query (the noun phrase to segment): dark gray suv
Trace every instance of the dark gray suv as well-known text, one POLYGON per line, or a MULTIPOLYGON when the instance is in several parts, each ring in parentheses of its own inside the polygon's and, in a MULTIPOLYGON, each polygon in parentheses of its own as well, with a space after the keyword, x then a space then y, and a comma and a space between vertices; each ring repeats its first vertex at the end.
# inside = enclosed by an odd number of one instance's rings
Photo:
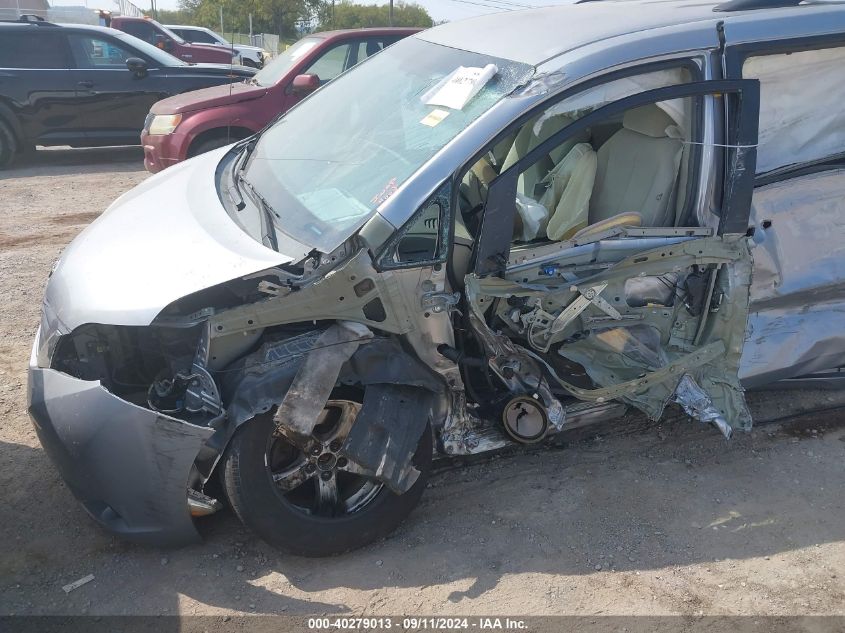
POLYGON ((0 22, 0 168, 10 165, 17 154, 40 145, 69 145, 75 147, 137 144, 147 114, 152 104, 166 97, 186 91, 249 79, 256 71, 239 66, 185 63, 157 48, 119 31, 102 27, 78 25, 69 26, 35 21, 0 22))

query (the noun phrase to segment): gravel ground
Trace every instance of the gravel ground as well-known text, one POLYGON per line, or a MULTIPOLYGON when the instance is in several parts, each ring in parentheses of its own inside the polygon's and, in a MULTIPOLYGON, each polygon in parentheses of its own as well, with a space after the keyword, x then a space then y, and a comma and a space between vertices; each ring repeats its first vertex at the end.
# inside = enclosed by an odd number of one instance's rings
POLYGON ((637 416, 571 433, 555 448, 525 451, 470 464, 451 463, 441 468, 411 518, 387 540, 333 560, 308 560, 280 555, 246 532, 226 511, 201 521, 204 543, 178 550, 161 550, 126 544, 100 531, 75 502, 40 447, 25 410, 26 366, 47 273, 64 246, 117 196, 146 178, 138 149, 39 151, 28 163, 0 174, 0 397, 0 614, 325 614, 615 614, 845 615, 845 507, 842 494, 845 451, 845 395, 833 391, 763 392, 749 395, 758 426, 726 443, 716 431, 691 422, 674 412, 660 424, 650 424, 637 416), (95 580, 66 595, 61 586, 92 573, 95 580))

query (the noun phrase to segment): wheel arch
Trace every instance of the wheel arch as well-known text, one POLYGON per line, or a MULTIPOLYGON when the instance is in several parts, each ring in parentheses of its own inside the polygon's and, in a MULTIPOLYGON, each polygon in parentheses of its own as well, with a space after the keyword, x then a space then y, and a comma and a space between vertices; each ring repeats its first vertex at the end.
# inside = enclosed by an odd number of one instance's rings
POLYGON ((236 142, 254 134, 255 130, 242 126, 223 126, 208 128, 199 133, 192 139, 187 151, 187 159, 195 156, 198 148, 208 141, 228 137, 232 142, 236 142))
POLYGON ((11 107, 6 100, 0 98, 0 118, 10 126, 17 142, 19 145, 19 150, 27 145, 27 139, 22 125, 19 119, 11 107))
MULTIPOLYGON (((287 349, 301 350, 303 345, 312 345, 324 330, 317 330, 277 340, 259 342, 252 352, 233 362, 225 370, 225 380, 221 390, 227 400, 227 418, 206 444, 212 450, 198 458, 197 465, 204 477, 210 477, 238 429, 257 417, 275 411, 282 403, 294 380, 309 378, 299 374, 309 353, 286 354, 287 349)), ((408 412, 408 420, 420 429, 430 422, 433 428, 443 423, 449 408, 448 391, 441 377, 435 374, 411 352, 407 350, 397 336, 376 336, 368 343, 359 347, 347 361, 342 362, 336 384, 341 386, 346 385, 374 386, 383 399, 391 393, 398 393, 419 405, 408 412)), ((378 422, 379 416, 373 416, 371 424, 378 422)), ((367 447, 372 454, 372 447, 367 447)))

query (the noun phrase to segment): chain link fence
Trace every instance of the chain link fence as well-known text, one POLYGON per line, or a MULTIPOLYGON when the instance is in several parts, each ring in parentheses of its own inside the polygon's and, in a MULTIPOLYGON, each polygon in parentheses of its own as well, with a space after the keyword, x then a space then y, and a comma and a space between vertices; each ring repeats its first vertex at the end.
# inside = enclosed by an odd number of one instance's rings
POLYGON ((275 34, 255 34, 251 36, 249 34, 233 33, 224 33, 223 36, 235 44, 258 46, 268 51, 275 57, 281 50, 284 50, 285 46, 280 40, 279 36, 275 34))

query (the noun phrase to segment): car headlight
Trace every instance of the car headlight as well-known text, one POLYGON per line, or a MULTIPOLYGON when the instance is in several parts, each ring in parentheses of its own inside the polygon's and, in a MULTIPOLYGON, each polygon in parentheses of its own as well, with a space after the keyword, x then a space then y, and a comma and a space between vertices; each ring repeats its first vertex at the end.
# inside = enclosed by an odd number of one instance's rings
POLYGON ((149 125, 149 135, 163 135, 172 134, 182 119, 182 114, 175 114, 173 115, 155 115, 149 125))

